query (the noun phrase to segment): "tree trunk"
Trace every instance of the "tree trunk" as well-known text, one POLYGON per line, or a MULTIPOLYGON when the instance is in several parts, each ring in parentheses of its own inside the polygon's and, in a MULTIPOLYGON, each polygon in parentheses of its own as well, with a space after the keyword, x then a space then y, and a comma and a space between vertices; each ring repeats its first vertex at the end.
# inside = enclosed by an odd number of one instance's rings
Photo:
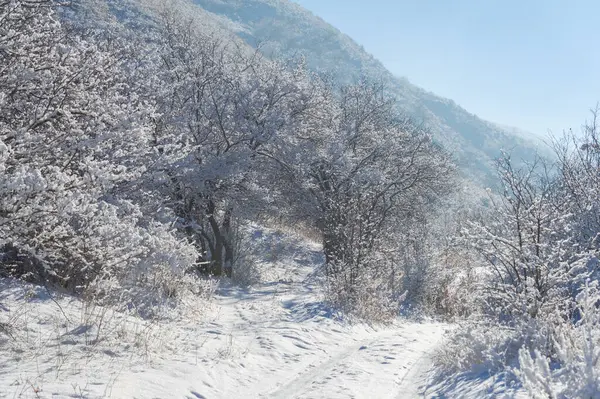
POLYGON ((233 242, 233 237, 231 229, 231 223, 233 208, 230 207, 226 210, 222 225, 223 229, 222 235, 225 254, 224 258, 223 271, 227 277, 231 278, 233 274, 234 251, 233 242))
POLYGON ((215 276, 226 276, 231 278, 234 258, 234 249, 232 239, 231 224, 233 208, 228 208, 225 212, 221 226, 215 217, 216 207, 213 201, 209 200, 207 207, 208 221, 210 225, 214 239, 214 247, 211 253, 211 258, 210 273, 215 276))
POLYGON ((211 253, 211 257, 210 272, 213 276, 221 276, 223 273, 223 238, 220 232, 219 225, 215 217, 215 213, 216 207, 213 201, 209 199, 207 206, 207 211, 208 219, 212 232, 214 239, 214 247, 211 253))

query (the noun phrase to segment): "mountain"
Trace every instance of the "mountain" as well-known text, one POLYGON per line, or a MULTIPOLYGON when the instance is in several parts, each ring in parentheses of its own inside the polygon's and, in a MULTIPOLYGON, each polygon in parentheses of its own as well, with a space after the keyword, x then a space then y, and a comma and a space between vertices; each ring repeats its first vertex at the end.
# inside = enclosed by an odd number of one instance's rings
POLYGON ((231 30, 252 46, 260 45, 267 54, 273 57, 296 57, 302 55, 311 69, 331 76, 339 83, 348 83, 362 75, 384 80, 390 91, 398 100, 398 106, 402 111, 430 128, 436 140, 452 153, 465 176, 486 185, 493 184, 495 180, 493 159, 498 157, 503 149, 509 151, 516 160, 533 158, 540 143, 532 138, 518 134, 518 130, 501 126, 484 120, 464 109, 451 100, 440 97, 410 83, 407 79, 395 76, 361 46, 349 37, 307 10, 289 0, 192 0, 195 4, 212 14, 227 28, 231 30))

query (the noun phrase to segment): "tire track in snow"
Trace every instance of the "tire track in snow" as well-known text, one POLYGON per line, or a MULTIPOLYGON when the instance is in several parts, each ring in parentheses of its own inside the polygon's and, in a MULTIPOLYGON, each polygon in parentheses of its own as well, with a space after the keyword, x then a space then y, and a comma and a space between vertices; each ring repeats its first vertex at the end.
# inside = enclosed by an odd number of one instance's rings
POLYGON ((354 343, 351 347, 347 347, 339 353, 320 363, 314 363, 308 367, 311 369, 300 374, 293 380, 289 383, 270 392, 263 396, 274 399, 287 399, 296 398, 304 392, 313 388, 313 385, 324 376, 329 376, 336 367, 352 356, 365 348, 371 347, 378 339, 362 341, 354 343))
POLYGON ((426 375, 430 368, 432 353, 442 334, 442 327, 431 325, 414 325, 407 329, 388 330, 368 340, 358 341, 322 362, 313 363, 308 370, 300 373, 291 381, 262 395, 262 397, 276 399, 301 398, 373 397, 373 392, 378 392, 378 397, 399 398, 410 398, 423 397, 426 381, 426 375))
POLYGON ((433 348, 432 348, 424 352, 412 363, 398 383, 397 395, 394 397, 397 399, 427 397, 427 375, 431 368, 432 364, 433 348))

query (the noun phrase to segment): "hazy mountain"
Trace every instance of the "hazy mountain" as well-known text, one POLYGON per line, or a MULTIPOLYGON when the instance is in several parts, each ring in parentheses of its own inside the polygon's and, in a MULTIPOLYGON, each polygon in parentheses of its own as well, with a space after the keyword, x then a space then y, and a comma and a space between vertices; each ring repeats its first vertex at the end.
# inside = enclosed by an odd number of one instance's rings
POLYGON ((413 117, 429 126, 434 133, 437 140, 452 152, 466 175, 484 183, 489 183, 494 172, 493 159, 499 155, 501 148, 510 151, 515 159, 530 159, 540 142, 519 134, 517 129, 507 128, 485 121, 462 108, 451 100, 439 97, 410 83, 407 79, 395 76, 361 46, 346 35, 299 5, 286 0, 193 0, 197 5, 214 14, 226 26, 251 45, 261 44, 266 52, 274 57, 304 56, 310 68, 328 74, 341 83, 351 81, 361 74, 387 80, 389 89, 398 99, 399 107, 413 117))

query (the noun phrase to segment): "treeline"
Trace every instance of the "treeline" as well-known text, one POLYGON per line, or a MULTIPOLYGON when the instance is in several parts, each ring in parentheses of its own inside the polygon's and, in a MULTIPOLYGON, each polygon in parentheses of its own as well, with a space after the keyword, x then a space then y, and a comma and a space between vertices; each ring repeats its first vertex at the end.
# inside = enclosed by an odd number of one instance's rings
POLYGON ((237 277, 240 226, 247 222, 272 218, 314 226, 322 236, 326 262, 324 269, 330 301, 350 312, 381 317, 396 314, 407 287, 405 267, 421 256, 413 238, 427 235, 430 213, 451 188, 454 169, 447 154, 433 143, 426 130, 398 113, 383 84, 364 78, 342 89, 305 69, 301 60, 272 61, 194 14, 185 2, 77 1, 67 5, 49 0, 0 0, 0 274, 51 284, 104 301, 142 310, 165 301, 176 301, 183 291, 197 291, 204 275, 237 277))

